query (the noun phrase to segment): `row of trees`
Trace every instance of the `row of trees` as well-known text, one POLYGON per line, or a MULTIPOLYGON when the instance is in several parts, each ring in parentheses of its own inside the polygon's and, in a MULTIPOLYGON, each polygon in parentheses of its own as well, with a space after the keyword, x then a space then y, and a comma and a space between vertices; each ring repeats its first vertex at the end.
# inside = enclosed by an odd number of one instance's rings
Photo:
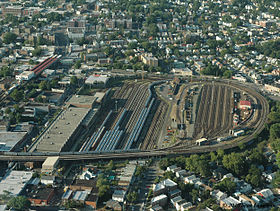
POLYGON ((200 72, 204 75, 212 75, 218 77, 220 77, 231 78, 233 74, 233 71, 229 70, 228 70, 225 68, 220 68, 216 65, 213 65, 209 62, 207 62, 207 66, 200 72))
MULTIPOLYGON (((264 145, 259 143, 258 147, 252 150, 247 150, 243 152, 233 152, 227 155, 223 150, 219 150, 216 152, 212 152, 208 154, 200 155, 192 155, 186 158, 182 156, 173 159, 163 158, 159 163, 161 169, 166 169, 167 166, 174 164, 178 165, 184 169, 194 172, 201 175, 203 177, 208 177, 212 175, 212 171, 216 168, 217 165, 222 165, 226 169, 233 173, 236 176, 243 179, 255 187, 262 187, 265 185, 265 181, 262 176, 261 171, 258 167, 260 165, 266 166, 268 162, 266 158, 262 152, 264 145)), ((241 145, 240 148, 244 148, 241 145)))

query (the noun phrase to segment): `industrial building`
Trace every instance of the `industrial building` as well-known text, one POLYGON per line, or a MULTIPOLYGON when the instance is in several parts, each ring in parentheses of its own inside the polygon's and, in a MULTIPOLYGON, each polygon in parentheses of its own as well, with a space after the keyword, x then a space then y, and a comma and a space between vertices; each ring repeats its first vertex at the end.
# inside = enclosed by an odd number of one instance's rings
POLYGON ((107 83, 109 79, 110 78, 106 75, 93 75, 89 76, 85 81, 85 84, 90 85, 96 85, 101 84, 105 86, 107 83))
POLYGON ((25 188, 32 178, 32 172, 22 171, 16 171, 12 170, 14 171, 9 171, 3 178, 0 183, 0 195, 6 194, 4 192, 4 191, 8 191, 13 196, 18 196, 25 188))
POLYGON ((13 151, 25 141, 28 134, 27 132, 0 132, 0 152, 7 151, 13 151))
POLYGON ((94 104, 99 103, 101 103, 103 98, 104 98, 105 94, 106 93, 100 92, 96 92, 94 96, 79 95, 75 95, 66 102, 67 107, 68 106, 72 106, 80 108, 93 108, 94 104))
POLYGON ((21 74, 17 75, 16 76, 16 80, 21 81, 27 81, 34 77, 34 72, 28 71, 23 71, 21 74))
POLYGON ((251 109, 251 102, 249 101, 240 101, 240 109, 251 109))
POLYGON ((62 112, 61 114, 41 137, 36 147, 36 151, 41 152, 58 152, 68 150, 70 149, 73 142, 79 135, 81 131, 83 122, 87 115, 91 109, 70 107, 62 112))
POLYGON ((57 156, 53 157, 48 157, 44 162, 42 165, 42 170, 41 168, 42 173, 44 173, 51 174, 56 168, 59 162, 59 157, 57 156))
POLYGON ((66 104, 67 106, 48 128, 43 133, 31 151, 44 152, 56 152, 67 151, 71 150, 72 144, 79 138, 81 134, 85 131, 95 122, 97 113, 98 113, 100 106, 99 102, 102 102, 103 95, 100 93, 95 94, 97 95, 91 96, 74 95, 66 104))

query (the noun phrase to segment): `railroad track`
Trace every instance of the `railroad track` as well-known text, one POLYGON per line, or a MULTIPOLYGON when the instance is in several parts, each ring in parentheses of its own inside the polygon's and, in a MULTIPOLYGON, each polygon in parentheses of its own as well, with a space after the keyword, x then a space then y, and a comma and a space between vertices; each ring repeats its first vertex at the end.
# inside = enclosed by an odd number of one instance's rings
POLYGON ((200 134, 200 136, 204 136, 206 127, 205 128, 206 124, 207 113, 209 112, 208 107, 209 101, 210 103, 210 98, 212 90, 212 87, 208 85, 204 85, 206 86, 203 86, 203 90, 202 91, 206 93, 203 95, 202 95, 199 107, 198 114, 202 113, 201 114, 201 118, 199 118, 199 115, 197 119, 195 119, 199 122, 194 123, 198 126, 195 126, 195 136, 193 137, 197 138, 200 134), (204 98, 202 97, 205 96, 204 98))
POLYGON ((189 146, 188 148, 180 146, 176 148, 172 147, 163 149, 143 151, 131 152, 110 153, 96 154, 85 154, 87 153, 77 155, 73 154, 74 155, 51 155, 47 153, 43 155, 26 155, 29 153, 24 153, 21 155, 13 155, 3 154, 0 156, 0 160, 13 161, 42 161, 51 156, 60 156, 60 160, 88 160, 111 159, 117 159, 138 158, 158 156, 175 155, 200 153, 204 153, 212 151, 216 151, 218 149, 228 149, 239 146, 240 143, 245 143, 249 142, 258 134, 264 129, 264 124, 267 119, 267 115, 269 112, 269 107, 268 103, 264 97, 256 91, 241 84, 233 82, 231 82, 226 85, 239 89, 242 89, 258 99, 259 104, 260 104, 262 109, 258 111, 258 119, 255 125, 255 130, 250 134, 238 140, 229 141, 220 143, 215 145, 205 146, 189 146))
POLYGON ((128 125, 123 139, 123 145, 122 147, 126 146, 128 139, 139 117, 141 112, 144 107, 145 101, 147 100, 148 96, 147 88, 148 90, 147 84, 141 84, 140 86, 135 88, 136 90, 134 91, 136 91, 132 98, 128 100, 128 105, 125 105, 125 106, 128 111, 132 111, 131 115, 126 125, 128 125))
POLYGON ((215 116, 217 115, 215 111, 215 107, 214 107, 215 105, 217 108, 218 104, 217 106, 218 101, 216 101, 217 99, 218 89, 216 89, 214 85, 209 85, 212 87, 211 98, 210 107, 208 113, 207 111, 208 116, 207 114, 208 120, 207 123, 208 121, 207 127, 205 131, 205 135, 208 137, 210 133, 214 130, 215 130, 215 127, 213 127, 213 124, 215 120, 215 116))
POLYGON ((202 128, 200 124, 202 124, 199 122, 201 122, 200 120, 202 119, 203 109, 202 103, 204 103, 206 95, 206 91, 205 89, 207 88, 203 87, 201 91, 201 95, 199 105, 198 105, 199 107, 195 122, 196 125, 195 130, 193 136, 193 137, 197 137, 198 133, 199 133, 199 130, 200 132, 202 128))
POLYGON ((160 131, 161 130, 164 123, 164 118, 166 114, 168 105, 165 102, 161 101, 153 118, 152 122, 148 131, 141 147, 144 150, 150 149, 154 149, 154 147, 156 144, 158 140, 158 136, 160 131))

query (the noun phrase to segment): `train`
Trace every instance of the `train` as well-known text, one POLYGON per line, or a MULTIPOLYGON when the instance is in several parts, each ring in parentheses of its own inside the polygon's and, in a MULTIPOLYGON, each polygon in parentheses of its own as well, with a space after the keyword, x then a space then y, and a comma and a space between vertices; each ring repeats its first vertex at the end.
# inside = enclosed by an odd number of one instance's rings
POLYGON ((91 155, 97 154, 95 155, 104 154, 109 154, 114 153, 112 154, 129 153, 133 153, 142 152, 142 150, 138 149, 128 149, 126 150, 118 150, 102 151, 84 151, 80 152, 76 151, 68 152, 0 152, 0 155, 7 156, 46 156, 44 157, 53 156, 60 156, 77 155, 82 155, 93 154, 91 155))

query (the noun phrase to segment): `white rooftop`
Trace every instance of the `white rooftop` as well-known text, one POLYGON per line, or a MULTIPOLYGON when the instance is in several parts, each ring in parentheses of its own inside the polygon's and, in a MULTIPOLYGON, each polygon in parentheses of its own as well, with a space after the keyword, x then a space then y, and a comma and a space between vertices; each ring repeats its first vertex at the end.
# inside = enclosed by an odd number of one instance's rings
POLYGON ((92 75, 88 77, 85 82, 87 84, 102 83, 106 84, 109 79, 110 78, 106 76, 108 75, 92 75))
POLYGON ((153 198, 152 198, 151 202, 153 205, 153 203, 164 199, 168 197, 164 194, 160 194, 162 195, 157 196, 153 198))
POLYGON ((33 173, 28 171, 9 171, 3 178, 0 183, 0 195, 5 193, 2 191, 8 191, 13 195, 15 196, 20 194, 20 193, 25 187, 29 182, 31 180, 32 176, 33 173))
POLYGON ((87 196, 88 196, 89 193, 86 191, 76 191, 73 196, 73 200, 81 201, 85 201, 87 196))
POLYGON ((9 151, 25 136, 27 132, 0 132, 0 151, 9 151))

